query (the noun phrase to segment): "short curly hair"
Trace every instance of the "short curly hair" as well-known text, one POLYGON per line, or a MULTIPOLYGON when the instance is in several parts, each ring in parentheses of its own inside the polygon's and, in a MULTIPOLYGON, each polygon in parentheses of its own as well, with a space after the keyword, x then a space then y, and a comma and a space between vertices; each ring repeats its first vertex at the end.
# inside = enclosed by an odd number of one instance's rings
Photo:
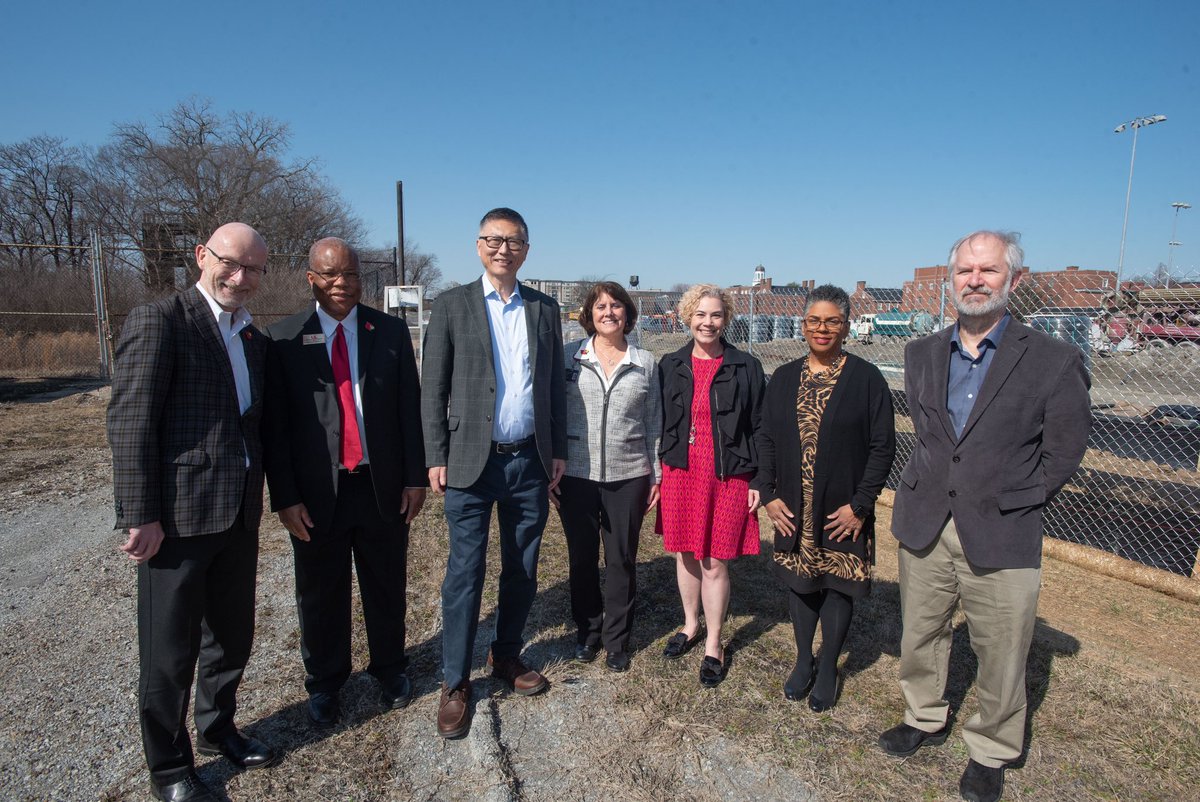
POLYGON ((628 334, 633 329, 638 317, 638 313, 632 299, 628 293, 620 284, 610 281, 602 281, 594 284, 587 293, 580 308, 579 322, 586 333, 590 336, 594 335, 596 330, 593 319, 593 307, 602 295, 607 294, 615 301, 623 305, 626 312, 626 319, 623 333, 628 334))
POLYGON ((721 302, 725 319, 726 329, 735 317, 732 301, 728 293, 717 285, 713 284, 696 284, 685 291, 680 300, 677 307, 681 322, 690 330, 690 320, 700 302, 705 298, 716 298, 721 302))

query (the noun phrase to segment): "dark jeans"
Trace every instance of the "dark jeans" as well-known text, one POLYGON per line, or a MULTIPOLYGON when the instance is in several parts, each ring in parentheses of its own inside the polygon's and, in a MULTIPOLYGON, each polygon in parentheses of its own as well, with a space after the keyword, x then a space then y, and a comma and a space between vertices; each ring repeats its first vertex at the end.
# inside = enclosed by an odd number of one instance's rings
POLYGON ((579 643, 595 646, 602 642, 608 652, 628 652, 636 589, 636 565, 640 534, 651 477, 647 476, 616 482, 599 482, 567 476, 562 479, 559 512, 568 545, 572 614, 576 624, 579 643), (601 592, 597 554, 602 539, 606 569, 603 599, 601 592))
POLYGON ((495 636, 490 648, 495 656, 519 656, 524 643, 523 630, 537 590, 537 563, 543 531, 548 515, 548 481, 535 448, 529 447, 513 455, 492 454, 479 479, 470 488, 446 488, 445 505, 450 544, 446 575, 442 587, 444 681, 453 688, 469 678, 482 597, 489 529, 493 504, 497 510, 500 535, 501 569, 495 618, 495 636))
POLYGON ((139 715, 144 749, 151 777, 160 784, 176 783, 192 770, 194 763, 191 740, 186 728, 186 715, 193 678, 197 678, 194 717, 197 731, 209 742, 217 742, 235 728, 236 692, 250 654, 254 628, 258 531, 248 529, 240 513, 233 526, 222 534, 164 538, 157 555, 138 567, 139 715))
POLYGON ((388 681, 406 669, 405 638, 407 560, 409 528, 402 520, 390 523, 381 517, 369 471, 352 474, 340 471, 338 493, 332 521, 327 530, 311 529, 309 542, 291 538, 295 561, 296 594, 301 636, 301 649, 306 671, 305 688, 310 693, 337 693, 351 673, 351 558, 357 573, 370 659, 367 671, 381 681, 388 681))

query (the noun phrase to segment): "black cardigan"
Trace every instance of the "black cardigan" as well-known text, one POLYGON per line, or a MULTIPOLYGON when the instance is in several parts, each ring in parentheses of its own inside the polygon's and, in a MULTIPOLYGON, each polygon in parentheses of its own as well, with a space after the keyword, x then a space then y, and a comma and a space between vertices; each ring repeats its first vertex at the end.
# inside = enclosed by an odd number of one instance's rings
MULTIPOLYGON (((874 538, 874 505, 887 480, 894 457, 895 443, 894 417, 890 390, 878 367, 849 353, 823 415, 818 433, 812 504, 813 535, 818 546, 827 550, 850 551, 851 541, 836 542, 826 539, 826 515, 849 503, 869 511, 862 534, 874 538)), ((765 395, 761 425, 756 438, 759 466, 752 488, 759 490, 762 505, 781 497, 799 521, 806 501, 802 496, 801 456, 796 404, 802 365, 807 356, 776 369, 765 395)), ((786 537, 775 531, 775 551, 790 552, 796 548, 796 536, 786 537)))
MULTIPOLYGON (((724 348, 723 362, 713 380, 710 395, 710 405, 714 438, 714 464, 717 477, 723 480, 731 476, 755 472, 758 463, 754 438, 759 427, 765 379, 761 365, 756 358, 722 341, 724 348)), ((688 452, 694 379, 691 367, 693 344, 690 340, 682 348, 663 357, 660 362, 662 385, 664 422, 660 447, 660 457, 663 464, 682 469, 688 468, 688 452)))

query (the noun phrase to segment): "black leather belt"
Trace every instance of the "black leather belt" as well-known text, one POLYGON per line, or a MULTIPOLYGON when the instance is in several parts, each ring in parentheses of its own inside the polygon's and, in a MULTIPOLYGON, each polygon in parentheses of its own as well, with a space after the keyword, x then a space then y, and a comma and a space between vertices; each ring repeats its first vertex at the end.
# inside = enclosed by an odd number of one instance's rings
POLYGON ((521 440, 512 442, 504 443, 493 441, 492 446, 496 453, 504 455, 511 455, 534 445, 535 437, 532 435, 521 440))
POLYGON ((369 464, 364 463, 360 463, 355 469, 349 470, 343 466, 339 466, 339 473, 351 476, 356 476, 368 473, 369 469, 369 464))

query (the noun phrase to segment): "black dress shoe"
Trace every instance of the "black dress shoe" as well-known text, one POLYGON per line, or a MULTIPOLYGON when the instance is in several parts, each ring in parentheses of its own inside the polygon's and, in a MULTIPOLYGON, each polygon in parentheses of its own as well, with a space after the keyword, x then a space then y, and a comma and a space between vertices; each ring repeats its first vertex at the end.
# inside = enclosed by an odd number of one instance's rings
POLYGON ((683 632, 678 632, 669 638, 663 651, 664 658, 669 659, 677 659, 681 657, 693 648, 704 637, 704 632, 703 628, 698 628, 695 634, 690 638, 683 632))
POLYGON ((386 709, 404 709, 410 702, 413 695, 413 690, 411 682, 405 673, 401 673, 385 682, 381 680, 381 702, 386 709))
POLYGON ((927 732, 903 723, 902 723, 881 734, 878 740, 879 746, 890 755, 897 757, 906 757, 912 755, 923 745, 940 745, 946 741, 949 730, 949 724, 934 732, 927 732))
POLYGON ((627 652, 621 651, 613 652, 611 651, 606 654, 605 666, 611 671, 619 673, 628 671, 630 667, 630 656, 627 652))
POLYGON ((577 644, 574 655, 576 661, 584 663, 589 663, 594 661, 598 655, 599 649, 597 646, 585 644, 577 644))
POLYGON ((249 770, 271 766, 279 760, 278 754, 271 748, 255 738, 245 736, 235 730, 215 744, 209 742, 201 736, 197 736, 197 751, 201 754, 210 756, 221 755, 240 768, 249 770))
POLYGON ((339 714, 339 706, 337 694, 318 692, 310 695, 307 707, 309 718, 317 727, 328 728, 334 726, 339 714))
POLYGON ((725 666, 718 659, 706 655, 702 661, 699 674, 699 681, 701 686, 707 688, 713 688, 720 684, 725 677, 725 666))
POLYGON ((835 673, 834 683, 831 695, 827 699, 820 696, 815 689, 815 687, 809 698, 808 705, 811 710, 816 713, 824 712, 834 707, 836 703, 840 681, 840 673, 835 673))
POLYGON ((978 763, 970 759, 960 781, 960 796, 969 802, 995 802, 1001 798, 1003 787, 1003 767, 991 768, 978 763))
POLYGON ((151 793, 154 799, 164 802, 217 802, 217 799, 193 771, 187 775, 184 779, 172 784, 160 785, 151 780, 151 793))
POLYGON ((797 661, 796 665, 786 681, 784 687, 785 698, 792 701, 800 701, 809 693, 815 680, 816 673, 815 658, 811 658, 809 663, 806 667, 801 661, 797 661), (804 675, 800 672, 807 667, 807 678, 803 681, 799 678, 804 675))

